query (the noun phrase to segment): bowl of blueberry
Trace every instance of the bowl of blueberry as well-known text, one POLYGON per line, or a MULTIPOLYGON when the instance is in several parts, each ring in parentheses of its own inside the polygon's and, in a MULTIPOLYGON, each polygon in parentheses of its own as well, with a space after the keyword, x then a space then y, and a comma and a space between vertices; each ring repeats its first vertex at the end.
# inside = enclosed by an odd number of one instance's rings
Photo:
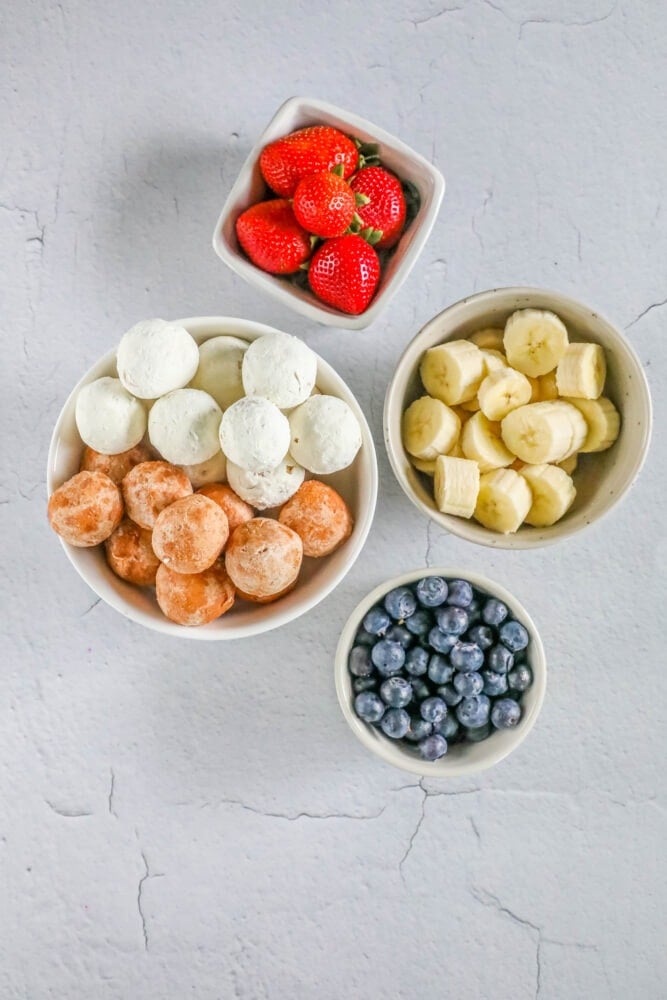
POLYGON ((410 572, 380 585, 362 600, 344 626, 336 653, 335 674, 337 695, 345 718, 360 742, 386 762, 411 773, 436 777, 453 777, 481 771, 502 760, 526 739, 541 709, 546 689, 546 658, 536 626, 520 602, 502 586, 480 575, 442 568, 410 572))

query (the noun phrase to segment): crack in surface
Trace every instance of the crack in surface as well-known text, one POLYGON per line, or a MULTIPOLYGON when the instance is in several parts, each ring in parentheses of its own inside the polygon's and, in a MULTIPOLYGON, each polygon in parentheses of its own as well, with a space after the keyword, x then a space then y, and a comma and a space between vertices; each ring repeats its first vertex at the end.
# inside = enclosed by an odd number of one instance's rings
POLYGON ((520 22, 519 31, 519 40, 522 36, 523 30, 527 25, 534 24, 542 24, 566 27, 584 27, 601 23, 609 19, 615 11, 618 5, 618 0, 616 1, 608 12, 602 16, 585 20, 570 20, 568 21, 556 18, 532 18, 526 19, 520 22))
MULTIPOLYGON (((222 799, 215 803, 204 802, 199 808, 201 809, 208 808, 212 805, 216 806, 225 805, 234 805, 244 810, 263 817, 281 819, 291 823, 304 819, 317 820, 342 819, 364 821, 377 819, 383 814, 387 807, 385 804, 377 813, 365 814, 327 813, 313 813, 306 811, 301 811, 295 814, 282 813, 264 810, 251 806, 238 799, 222 799)), ((188 805, 192 803, 176 803, 180 805, 188 805)))
POLYGON ((110 784, 108 796, 108 812, 112 815, 117 818, 117 813, 114 808, 113 801, 114 794, 115 788, 115 776, 113 768, 110 768, 110 784))
POLYGON ((415 842, 425 818, 425 810, 426 802, 429 797, 429 793, 423 785, 423 779, 416 785, 406 787, 420 788, 422 795, 420 814, 417 823, 404 853, 398 864, 398 869, 402 880, 405 884, 405 878, 403 872, 403 867, 407 860, 413 848, 415 842))
POLYGON ((86 610, 79 615, 79 618, 82 618, 89 614, 101 601, 101 598, 97 598, 86 610))
POLYGON ((48 799, 44 799, 47 806, 57 815, 64 818, 78 818, 89 817, 93 815, 93 813, 88 811, 82 811, 73 809, 69 809, 58 806, 49 800, 48 799))
POLYGON ((432 549, 434 542, 431 533, 434 522, 429 517, 426 527, 426 549, 424 559, 426 567, 431 568, 432 549))
POLYGON ((422 25, 437 19, 449 13, 452 13, 464 10, 464 7, 460 6, 454 6, 452 7, 445 7, 433 13, 420 18, 408 18, 407 20, 413 25, 416 30, 422 25))
POLYGON ((667 298, 653 303, 648 306, 625 327, 626 331, 633 327, 649 313, 653 310, 667 305, 667 298))
POLYGON ((137 906, 141 921, 144 944, 144 949, 147 953, 149 949, 149 938, 147 925, 142 904, 143 888, 145 883, 150 879, 164 877, 164 873, 151 873, 145 853, 142 850, 141 855, 144 866, 144 875, 139 879, 137 894, 137 906))

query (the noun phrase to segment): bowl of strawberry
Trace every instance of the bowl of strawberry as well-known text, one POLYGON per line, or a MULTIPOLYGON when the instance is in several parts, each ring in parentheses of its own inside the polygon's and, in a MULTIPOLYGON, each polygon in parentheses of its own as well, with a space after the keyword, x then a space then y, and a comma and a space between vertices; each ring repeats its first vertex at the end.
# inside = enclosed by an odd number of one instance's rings
POLYGON ((212 239, 217 255, 243 278, 299 312, 323 324, 355 329, 370 326, 411 271, 435 222, 445 187, 441 174, 419 154, 372 123, 322 101, 293 97, 279 109, 251 152, 225 202, 212 239))

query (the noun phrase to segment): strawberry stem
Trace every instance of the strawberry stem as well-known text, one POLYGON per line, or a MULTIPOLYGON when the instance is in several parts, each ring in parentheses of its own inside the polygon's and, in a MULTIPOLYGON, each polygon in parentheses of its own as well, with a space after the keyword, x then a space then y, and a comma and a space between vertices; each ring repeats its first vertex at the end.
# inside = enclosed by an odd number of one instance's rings
POLYGON ((332 173, 342 178, 344 175, 344 163, 339 163, 331 169, 331 173, 332 173))
POLYGON ((370 202, 370 198, 366 195, 360 192, 355 192, 355 201, 357 206, 362 206, 367 204, 370 202))

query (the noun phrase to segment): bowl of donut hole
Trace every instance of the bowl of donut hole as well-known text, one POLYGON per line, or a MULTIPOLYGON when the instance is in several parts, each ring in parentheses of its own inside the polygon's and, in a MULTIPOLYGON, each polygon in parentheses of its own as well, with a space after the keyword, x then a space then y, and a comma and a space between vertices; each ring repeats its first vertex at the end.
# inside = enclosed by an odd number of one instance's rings
POLYGON ((83 376, 66 401, 53 431, 47 463, 48 520, 76 571, 101 599, 131 620, 162 633, 200 640, 238 639, 273 629, 302 615, 328 595, 351 568, 365 543, 374 515, 378 483, 376 455, 370 430, 354 395, 333 368, 296 337, 252 321, 226 317, 201 317, 174 321, 148 320, 137 323, 83 376))

